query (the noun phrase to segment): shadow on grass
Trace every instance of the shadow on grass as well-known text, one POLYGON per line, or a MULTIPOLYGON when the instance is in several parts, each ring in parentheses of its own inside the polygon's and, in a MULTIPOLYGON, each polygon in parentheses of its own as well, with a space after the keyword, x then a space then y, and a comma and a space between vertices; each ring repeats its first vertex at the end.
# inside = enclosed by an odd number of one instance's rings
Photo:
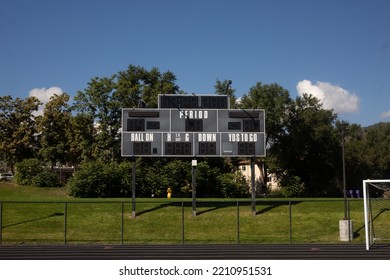
POLYGON ((24 221, 16 223, 3 226, 2 229, 7 228, 23 224, 25 224, 38 221, 41 220, 49 219, 50 218, 60 216, 64 216, 64 213, 59 213, 57 212, 50 215, 37 218, 24 221))
MULTIPOLYGON (((200 215, 223 208, 236 206, 238 204, 235 202, 197 202, 197 208, 211 208, 209 209, 204 210, 200 211, 197 211, 197 216, 200 215)), ((137 212, 136 216, 141 216, 148 213, 155 211, 160 210, 167 207, 180 207, 180 208, 184 207, 187 208, 192 206, 191 202, 171 202, 169 203, 164 203, 154 207, 144 210, 137 212)))
MULTIPOLYGON (((390 211, 390 209, 388 208, 382 208, 381 211, 380 211, 373 217, 372 221, 375 221, 377 219, 383 214, 388 211, 390 211)), ((360 230, 361 232, 364 228, 365 230, 365 224, 363 223, 364 224, 355 231, 354 232, 354 237, 356 237, 360 236, 360 230)))
POLYGON ((162 209, 168 207, 182 207, 182 203, 180 202, 170 202, 172 203, 167 203, 161 204, 155 207, 152 207, 152 208, 137 212, 136 215, 136 216, 140 216, 154 211, 162 209))
POLYGON ((256 211, 256 215, 260 215, 272 210, 278 207, 283 206, 289 206, 290 204, 293 206, 301 203, 301 201, 276 201, 272 202, 260 202, 256 203, 256 206, 261 205, 266 205, 268 206, 258 211, 256 211))
POLYGON ((210 202, 202 202, 204 203, 199 203, 197 204, 197 208, 210 208, 201 211, 197 211, 197 216, 210 212, 225 208, 230 207, 237 207, 237 202, 214 202, 216 203, 210 202))
MULTIPOLYGON (((252 202, 248 201, 236 202, 233 201, 229 202, 215 202, 209 201, 211 202, 197 202, 196 205, 197 208, 208 208, 208 209, 197 211, 197 216, 218 210, 225 208, 232 207, 250 207, 252 202)), ((266 207, 256 212, 256 215, 260 215, 272 210, 276 208, 281 206, 296 205, 302 202, 300 201, 257 201, 256 206, 266 205, 266 207)), ((170 203, 164 203, 152 208, 141 211, 136 214, 139 216, 158 210, 168 207, 191 207, 191 202, 172 202, 170 203)))

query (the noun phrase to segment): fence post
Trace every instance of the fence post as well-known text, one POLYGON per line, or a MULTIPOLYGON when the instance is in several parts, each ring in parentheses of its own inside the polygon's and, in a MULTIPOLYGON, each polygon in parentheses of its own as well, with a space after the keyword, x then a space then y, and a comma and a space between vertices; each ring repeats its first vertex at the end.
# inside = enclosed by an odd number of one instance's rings
POLYGON ((67 242, 67 202, 65 202, 64 207, 64 243, 66 246, 67 242))
POLYGON ((294 243, 293 242, 292 235, 292 204, 290 200, 289 203, 289 223, 290 225, 289 230, 290 240, 290 244, 294 243))
POLYGON ((0 202, 0 245, 2 245, 2 206, 3 206, 2 202, 0 202))
POLYGON ((350 208, 350 201, 348 198, 347 202, 348 210, 348 215, 347 213, 348 219, 348 236, 349 242, 350 244, 352 240, 351 237, 351 223, 350 208))
POLYGON ((121 243, 123 246, 124 240, 124 202, 121 202, 121 243))
POLYGON ((182 244, 186 243, 185 242, 185 231, 184 220, 185 222, 184 215, 184 201, 182 201, 182 226, 181 225, 182 229, 182 244))
POLYGON ((239 201, 237 201, 237 244, 240 244, 240 216, 239 201))
POLYGON ((132 159, 132 218, 135 218, 136 216, 136 160, 134 156, 132 159))

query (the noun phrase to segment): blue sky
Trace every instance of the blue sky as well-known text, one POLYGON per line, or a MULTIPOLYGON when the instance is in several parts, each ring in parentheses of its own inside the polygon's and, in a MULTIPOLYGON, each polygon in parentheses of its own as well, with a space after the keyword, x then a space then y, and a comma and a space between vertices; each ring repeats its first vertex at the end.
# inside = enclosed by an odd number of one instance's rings
POLYGON ((390 1, 386 0, 238 0, 180 0, 108 0, 0 0, 0 95, 25 98, 32 94, 42 98, 56 92, 66 92, 72 96, 86 88, 89 80, 94 77, 105 77, 126 69, 130 63, 148 68, 157 67, 162 71, 170 70, 175 73, 180 89, 192 93, 213 93, 216 80, 230 79, 238 97, 246 93, 258 82, 267 83, 277 83, 288 90, 293 98, 306 91, 321 99, 326 108, 333 108, 338 114, 340 119, 365 126, 384 121, 390 121, 390 1))

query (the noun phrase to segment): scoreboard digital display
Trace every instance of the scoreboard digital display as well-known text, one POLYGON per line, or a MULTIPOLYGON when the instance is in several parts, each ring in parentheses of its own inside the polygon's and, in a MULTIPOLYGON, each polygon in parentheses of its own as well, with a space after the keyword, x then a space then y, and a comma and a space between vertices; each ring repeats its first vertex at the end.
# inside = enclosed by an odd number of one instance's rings
POLYGON ((173 94, 175 95, 170 94, 166 95, 160 94, 158 97, 159 108, 172 108, 201 109, 199 108, 206 109, 229 109, 230 107, 229 100, 228 96, 224 95, 181 95, 173 94))
POLYGON ((174 108, 146 109, 122 109, 122 156, 127 157, 250 157, 254 156, 259 157, 265 156, 265 110, 255 109, 246 110, 236 109, 206 109, 174 108))

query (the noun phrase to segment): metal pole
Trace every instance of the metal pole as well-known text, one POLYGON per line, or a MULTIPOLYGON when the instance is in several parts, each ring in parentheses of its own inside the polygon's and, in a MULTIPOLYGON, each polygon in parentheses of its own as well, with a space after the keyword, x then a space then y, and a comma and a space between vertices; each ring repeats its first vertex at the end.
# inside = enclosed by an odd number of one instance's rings
POLYGON ((121 202, 121 243, 123 246, 124 240, 124 202, 121 202))
POLYGON ((184 213, 184 203, 182 200, 182 244, 186 243, 185 242, 185 228, 184 224, 185 220, 184 213))
POLYGON ((342 164, 343 180, 343 184, 344 202, 344 220, 346 220, 348 219, 347 214, 347 198, 346 181, 346 177, 345 160, 345 147, 344 130, 342 133, 342 164))
POLYGON ((1 201, 0 203, 0 245, 2 245, 2 209, 3 205, 1 201))
POLYGON ((64 243, 66 246, 67 242, 67 202, 65 202, 64 207, 64 243))
POLYGON ((290 244, 294 243, 293 242, 292 237, 292 204, 290 200, 289 203, 289 221, 290 225, 289 230, 290 240, 290 244))
POLYGON ((237 244, 240 244, 240 214, 239 203, 237 200, 237 244))
POLYGON ((134 157, 132 159, 132 217, 135 218, 136 216, 136 181, 136 161, 134 157))
POLYGON ((255 180, 255 157, 252 157, 251 160, 251 192, 252 210, 252 214, 255 215, 256 215, 256 203, 255 199, 256 197, 255 180))
POLYGON ((195 159, 193 160, 192 161, 192 212, 194 217, 197 215, 196 210, 196 174, 197 160, 195 159))
POLYGON ((349 200, 347 201, 348 211, 348 236, 349 241, 351 244, 351 227, 350 212, 350 202, 349 200))

